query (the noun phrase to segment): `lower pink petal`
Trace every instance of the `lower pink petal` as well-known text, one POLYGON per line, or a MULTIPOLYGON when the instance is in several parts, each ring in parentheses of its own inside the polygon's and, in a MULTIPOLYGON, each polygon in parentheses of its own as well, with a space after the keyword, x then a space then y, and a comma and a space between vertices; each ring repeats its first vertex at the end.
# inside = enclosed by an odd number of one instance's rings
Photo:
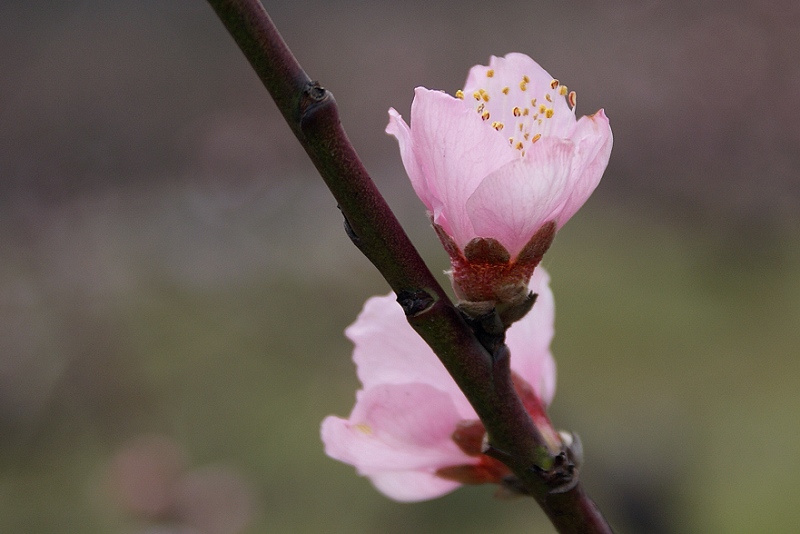
POLYGON ((507 332, 506 341, 511 353, 511 366, 514 371, 534 388, 535 392, 546 404, 550 404, 554 396, 556 387, 556 366, 550 347, 554 334, 554 297, 549 285, 550 277, 543 267, 539 266, 535 269, 529 285, 530 290, 538 294, 535 304, 527 316, 512 325, 507 332))
POLYGON ((469 457, 464 454, 452 440, 452 434, 461 418, 451 400, 449 395, 425 384, 403 384, 378 386, 360 393, 355 407, 348 420, 329 416, 323 421, 321 433, 327 455, 356 467, 360 473, 368 476, 385 471, 410 470, 423 470, 432 472, 443 466, 470 462, 469 457))
POLYGON ((529 148, 525 157, 507 164, 490 175, 483 181, 467 202, 467 210, 476 234, 480 237, 497 239, 514 258, 543 224, 554 219, 569 194, 567 187, 574 147, 571 143, 552 138, 544 138, 529 148))
POLYGON ((388 471, 371 476, 370 480, 376 488, 388 497, 400 502, 413 502, 438 498, 456 489, 462 485, 457 482, 441 478, 432 473, 417 471, 388 471))
POLYGON ((387 295, 368 299, 356 322, 346 329, 346 336, 355 343, 353 358, 357 366, 357 372, 365 390, 383 384, 399 384, 412 383, 427 384, 449 394, 463 419, 475 418, 475 413, 442 364, 430 348, 413 329, 408 323, 401 308, 397 303, 395 294, 391 293, 387 295))

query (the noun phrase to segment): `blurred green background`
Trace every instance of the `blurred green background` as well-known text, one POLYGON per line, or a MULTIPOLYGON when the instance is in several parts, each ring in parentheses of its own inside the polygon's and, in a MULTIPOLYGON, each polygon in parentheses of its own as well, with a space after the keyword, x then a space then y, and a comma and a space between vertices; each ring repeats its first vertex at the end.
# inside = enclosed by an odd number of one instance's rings
MULTIPOLYGON (((490 487, 465 488, 437 501, 412 505, 390 502, 347 467, 323 456, 318 423, 328 414, 348 415, 358 386, 344 332, 368 297, 388 287, 346 238, 334 203, 258 81, 206 2, 185 0, 6 2, 0 3, 0 457, 0 532, 52 533, 552 532, 539 510, 529 500, 496 500, 490 487)), ((800 4, 792 0, 714 2, 607 0, 520 2, 278 1, 265 4, 309 74, 335 93, 347 131, 378 184, 436 273, 448 265, 403 172, 395 141, 383 133, 390 105, 407 116, 415 85, 456 91, 471 66, 511 51, 526 52, 577 93, 580 115, 605 107, 616 136, 611 163, 593 200, 563 229, 544 261, 552 276, 557 305, 558 392, 551 411, 557 426, 579 432, 585 445, 585 484, 621 532, 796 532, 800 524, 800 358, 800 4)))

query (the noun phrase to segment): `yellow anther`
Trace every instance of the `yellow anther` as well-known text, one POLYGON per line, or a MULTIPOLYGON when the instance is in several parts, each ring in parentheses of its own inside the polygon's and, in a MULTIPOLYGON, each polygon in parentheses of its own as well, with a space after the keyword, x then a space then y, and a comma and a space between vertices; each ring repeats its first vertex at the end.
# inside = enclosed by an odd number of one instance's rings
POLYGON ((508 95, 510 89, 508 88, 510 87, 505 87, 502 89, 502 93, 505 95, 508 95))
POLYGON ((551 88, 554 89, 558 87, 560 83, 558 79, 553 79, 550 84, 551 88))
POLYGON ((488 120, 490 118, 490 114, 487 110, 487 112, 483 112, 481 116, 484 121, 488 120))
POLYGON ((474 99, 480 101, 481 99, 481 94, 479 91, 475 91, 473 94, 474 99))
POLYGON ((457 90, 455 94, 455 97, 463 100, 464 96, 464 92, 461 90, 457 90))
POLYGON ((528 83, 530 82, 530 78, 526 75, 523 75, 522 82, 527 84, 528 83))
POLYGON ((515 147, 517 150, 522 150, 523 146, 523 144, 520 140, 520 142, 516 142, 518 143, 515 145, 515 147))
POLYGON ((364 423, 359 423, 355 425, 354 424, 355 430, 356 429, 364 434, 369 435, 371 435, 373 432, 371 428, 368 424, 364 423))
POLYGON ((517 117, 521 116, 521 111, 519 107, 514 107, 512 112, 515 117, 517 117))
POLYGON ((514 138, 512 137, 511 137, 507 140, 509 140, 509 144, 512 145, 513 145, 514 138))
POLYGON ((519 131, 522 132, 524 127, 522 123, 519 123, 518 126, 519 131))
POLYGON ((529 114, 529 107, 528 109, 527 107, 523 109, 523 111, 522 115, 524 116, 528 116, 529 114))
POLYGON ((568 93, 568 87, 564 85, 563 85, 559 87, 559 94, 562 96, 566 96, 568 93))
POLYGON ((554 114, 554 109, 552 108, 548 108, 550 109, 547 109, 545 114, 547 118, 552 118, 554 114))
POLYGON ((520 82, 519 86, 522 91, 526 91, 527 89, 527 83, 523 80, 524 81, 520 82))
POLYGON ((550 94, 548 92, 545 96, 545 97, 548 102, 552 102, 552 98, 550 94))
POLYGON ((545 105, 540 105, 539 108, 539 113, 545 114, 544 113, 546 112, 547 108, 545 105))
POLYGON ((530 136, 530 134, 531 133, 527 132, 523 135, 524 140, 528 140, 530 136))
POLYGON ((574 108, 576 105, 576 93, 575 91, 571 91, 568 95, 568 102, 570 106, 574 108))
POLYGON ((534 135, 532 139, 532 143, 534 143, 538 141, 541 137, 541 135, 542 134, 538 133, 534 135))
POLYGON ((482 95, 481 95, 484 102, 488 102, 490 98, 488 93, 487 92, 483 92, 482 95))
POLYGON ((537 99, 535 98, 534 97, 531 101, 531 105, 534 107, 536 107, 536 105, 537 99))
POLYGON ((494 71, 493 69, 489 69, 486 74, 486 75, 488 78, 492 78, 494 75, 494 71))
POLYGON ((494 121, 493 123, 492 121, 492 126, 495 130, 500 131, 504 128, 504 124, 503 123, 498 121, 494 121))

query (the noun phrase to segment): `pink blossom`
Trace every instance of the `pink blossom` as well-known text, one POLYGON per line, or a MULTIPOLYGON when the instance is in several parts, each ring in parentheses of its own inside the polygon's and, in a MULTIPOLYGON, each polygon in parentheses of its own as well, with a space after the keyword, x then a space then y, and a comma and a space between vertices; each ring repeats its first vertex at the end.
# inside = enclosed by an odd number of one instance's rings
MULTIPOLYGON (((345 332, 355 345, 353 357, 363 389, 356 393, 356 403, 348 419, 330 416, 322 422, 321 434, 327 455, 356 467, 358 473, 369 478, 378 490, 397 501, 417 501, 439 497, 466 483, 498 482, 510 471, 496 460, 480 453, 480 445, 484 430, 474 410, 433 352, 409 325, 393 294, 370 298, 356 321, 345 332)), ((555 392, 555 364, 549 348, 553 335, 554 304, 547 273, 539 268, 531 278, 530 289, 539 295, 533 310, 507 331, 507 343, 511 352, 511 365, 520 394, 535 395, 543 404, 549 404, 555 392)))
POLYGON ((604 111, 575 120, 575 95, 525 54, 513 53, 501 58, 492 56, 489 66, 473 66, 463 89, 454 96, 420 87, 416 89, 411 109, 411 127, 391 108, 390 119, 386 131, 398 139, 401 157, 415 191, 429 211, 438 234, 451 257, 455 289, 468 301, 506 301, 509 284, 522 289, 552 240, 554 233, 572 217, 596 188, 609 159, 612 143, 611 129, 604 111))

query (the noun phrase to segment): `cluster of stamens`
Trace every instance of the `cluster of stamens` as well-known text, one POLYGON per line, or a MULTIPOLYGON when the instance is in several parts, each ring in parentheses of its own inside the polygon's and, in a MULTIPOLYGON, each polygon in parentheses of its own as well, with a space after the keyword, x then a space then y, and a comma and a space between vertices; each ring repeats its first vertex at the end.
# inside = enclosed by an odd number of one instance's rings
MULTIPOLYGON (((502 102, 498 105, 494 103, 490 106, 496 113, 500 111, 500 117, 493 117, 488 104, 494 95, 490 95, 486 89, 481 88, 473 92, 471 96, 475 101, 475 109, 484 121, 490 121, 491 127, 498 131, 503 131, 509 124, 512 135, 508 143, 524 155, 526 146, 537 142, 548 129, 547 120, 552 119, 555 113, 554 98, 565 97, 570 108, 574 111, 576 104, 576 92, 568 90, 567 86, 554 79, 550 82, 550 88, 544 95, 532 96, 528 91, 531 80, 527 75, 523 75, 516 87, 503 86, 500 90, 502 102), (516 91, 521 91, 524 95, 520 96, 516 91), (522 104, 512 106, 511 102, 522 104)), ((455 95, 458 99, 465 99, 464 91, 458 90, 455 95)), ((486 78, 492 78, 496 75, 492 68, 486 72, 486 78)))

